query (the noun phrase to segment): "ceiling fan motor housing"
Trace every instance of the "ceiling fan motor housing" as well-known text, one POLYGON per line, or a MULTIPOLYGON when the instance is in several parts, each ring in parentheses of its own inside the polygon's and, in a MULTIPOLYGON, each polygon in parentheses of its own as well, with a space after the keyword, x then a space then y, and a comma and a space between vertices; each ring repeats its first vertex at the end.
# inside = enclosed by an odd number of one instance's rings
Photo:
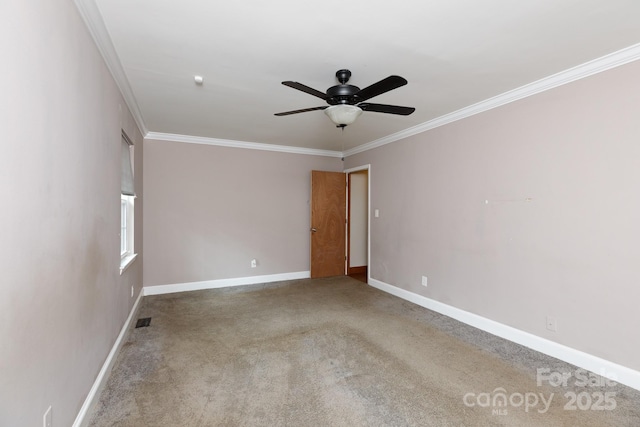
POLYGON ((345 84, 340 84, 327 89, 327 97, 326 101, 331 105, 344 104, 354 104, 358 102, 354 95, 360 91, 360 88, 356 86, 345 84))
POLYGON ((360 91, 360 88, 347 84, 352 74, 350 70, 346 69, 341 69, 336 72, 336 77, 340 84, 327 89, 327 103, 331 105, 346 104, 352 105, 358 103, 354 95, 360 91))

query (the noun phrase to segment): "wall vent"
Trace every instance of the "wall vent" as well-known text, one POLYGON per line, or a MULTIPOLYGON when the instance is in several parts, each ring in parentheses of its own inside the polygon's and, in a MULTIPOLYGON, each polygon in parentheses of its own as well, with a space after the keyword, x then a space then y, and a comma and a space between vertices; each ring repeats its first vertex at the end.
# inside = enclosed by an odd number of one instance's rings
POLYGON ((149 326, 151 321, 151 317, 147 317, 149 318, 142 318, 138 319, 135 328, 145 327, 147 327, 149 326))

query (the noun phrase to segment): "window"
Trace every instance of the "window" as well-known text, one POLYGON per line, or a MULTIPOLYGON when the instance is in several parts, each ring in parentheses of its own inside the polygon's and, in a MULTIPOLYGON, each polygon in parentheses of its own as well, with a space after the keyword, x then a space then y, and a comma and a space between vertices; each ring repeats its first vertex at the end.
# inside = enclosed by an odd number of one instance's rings
POLYGON ((134 221, 133 217, 134 205, 134 196, 121 195, 121 228, 120 232, 121 240, 120 250, 122 259, 126 258, 134 254, 133 237, 133 225, 134 221))
POLYGON ((121 257, 125 257, 128 252, 128 248, 127 235, 126 236, 127 230, 127 206, 128 202, 125 196, 121 196, 121 242, 120 246, 121 250, 121 257))
POLYGON ((132 161, 133 157, 133 145, 123 131, 121 145, 121 198, 120 211, 121 215, 120 232, 120 252, 121 256, 120 269, 121 274, 133 261, 136 257, 134 250, 134 207, 135 197, 133 167, 132 161))

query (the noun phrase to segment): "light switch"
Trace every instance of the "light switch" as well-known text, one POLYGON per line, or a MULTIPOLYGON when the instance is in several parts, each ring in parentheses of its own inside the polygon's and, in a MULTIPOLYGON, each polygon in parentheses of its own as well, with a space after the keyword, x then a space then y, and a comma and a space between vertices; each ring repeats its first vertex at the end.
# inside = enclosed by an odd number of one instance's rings
POLYGON ((379 217, 379 211, 380 210, 376 209, 374 211, 374 217, 377 218, 379 217))

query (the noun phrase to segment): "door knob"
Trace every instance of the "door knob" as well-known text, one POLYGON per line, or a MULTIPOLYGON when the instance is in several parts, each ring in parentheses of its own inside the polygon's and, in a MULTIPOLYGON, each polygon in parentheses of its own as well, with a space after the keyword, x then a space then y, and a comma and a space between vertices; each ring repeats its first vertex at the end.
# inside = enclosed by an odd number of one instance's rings
POLYGON ((315 233, 316 231, 317 233, 317 229, 315 228, 311 228, 311 231, 315 233))

